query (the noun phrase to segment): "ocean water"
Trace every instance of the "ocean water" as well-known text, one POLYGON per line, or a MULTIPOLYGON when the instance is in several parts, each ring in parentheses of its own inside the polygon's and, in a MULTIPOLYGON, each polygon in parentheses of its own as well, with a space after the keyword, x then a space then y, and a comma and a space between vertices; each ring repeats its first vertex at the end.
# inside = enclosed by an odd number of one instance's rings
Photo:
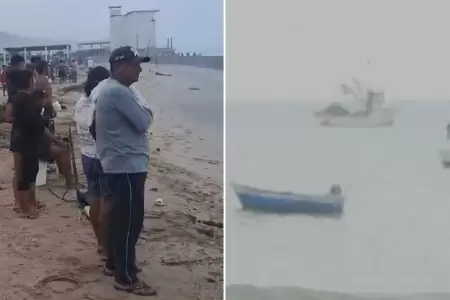
MULTIPOLYGON (((354 299, 335 293, 324 293, 330 291, 358 294, 395 294, 415 295, 421 299, 450 299, 450 170, 443 169, 437 152, 447 145, 445 128, 450 119, 450 103, 438 102, 405 102, 393 105, 398 109, 395 126, 386 128, 356 129, 319 127, 313 116, 315 106, 303 104, 244 104, 227 106, 227 125, 227 180, 280 191, 325 193, 333 183, 341 184, 347 199, 344 215, 339 219, 299 216, 260 215, 242 211, 239 203, 231 188, 227 185, 226 218, 226 280, 230 299, 354 299), (282 296, 278 290, 259 290, 254 287, 235 285, 244 284, 263 287, 296 287, 295 292, 282 296), (419 293, 435 293, 426 297, 419 293), (319 291, 312 297, 311 290, 319 291)), ((385 299, 380 296, 367 299, 385 299)), ((416 299, 411 295, 404 299, 416 299)))
POLYGON ((157 71, 172 75, 170 77, 162 76, 156 76, 150 73, 146 72, 141 73, 141 80, 136 84, 139 89, 148 93, 148 101, 155 110, 156 117, 161 114, 165 114, 165 127, 171 129, 175 127, 189 127, 193 133, 204 138, 205 144, 216 158, 222 158, 223 154, 223 71, 195 67, 172 65, 159 65, 157 71), (199 90, 189 90, 196 87, 199 90))

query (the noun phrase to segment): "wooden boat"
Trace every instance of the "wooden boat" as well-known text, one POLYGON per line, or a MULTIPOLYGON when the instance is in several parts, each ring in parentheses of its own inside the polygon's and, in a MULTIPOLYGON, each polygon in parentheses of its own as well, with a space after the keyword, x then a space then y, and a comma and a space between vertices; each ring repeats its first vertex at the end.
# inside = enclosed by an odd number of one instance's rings
POLYGON ((344 202, 344 198, 340 187, 336 185, 333 185, 329 193, 321 195, 298 194, 287 192, 281 192, 266 190, 238 184, 233 184, 234 189, 241 203, 244 210, 250 210, 269 213, 291 214, 295 213, 316 214, 340 214, 343 212, 344 202))

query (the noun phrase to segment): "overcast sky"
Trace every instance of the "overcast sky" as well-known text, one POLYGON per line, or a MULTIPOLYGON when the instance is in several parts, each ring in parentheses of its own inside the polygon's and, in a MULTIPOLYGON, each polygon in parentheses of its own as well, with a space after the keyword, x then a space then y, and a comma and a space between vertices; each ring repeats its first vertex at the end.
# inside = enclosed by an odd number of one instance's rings
POLYGON ((364 82, 384 88, 388 99, 450 99, 450 0, 283 0, 271 1, 249 0, 228 0, 227 5, 227 20, 234 20, 227 23, 227 60, 229 64, 227 69, 228 99, 240 100, 247 99, 262 101, 300 101, 307 98, 332 100, 340 97, 339 83, 350 81, 353 76, 359 77, 364 82))
POLYGON ((161 9, 160 15, 156 16, 157 28, 157 37, 159 45, 165 45, 165 38, 172 36, 174 45, 179 51, 194 51, 206 53, 222 53, 222 42, 223 0, 71 0, 21 0, 19 1, 1 1, 0 30, 28 37, 54 37, 58 39, 67 39, 80 41, 100 39, 104 40, 109 38, 108 6, 117 5, 123 5, 123 13, 132 10, 161 9))

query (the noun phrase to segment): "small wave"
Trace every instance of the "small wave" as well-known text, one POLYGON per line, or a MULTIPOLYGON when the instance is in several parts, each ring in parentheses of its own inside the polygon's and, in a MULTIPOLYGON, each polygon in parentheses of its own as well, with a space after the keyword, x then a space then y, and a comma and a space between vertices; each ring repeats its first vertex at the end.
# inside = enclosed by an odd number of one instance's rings
POLYGON ((336 292, 315 290, 302 288, 290 287, 259 287, 251 285, 230 285, 226 287, 226 300, 446 300, 450 299, 450 293, 432 293, 402 294, 355 294, 336 292))

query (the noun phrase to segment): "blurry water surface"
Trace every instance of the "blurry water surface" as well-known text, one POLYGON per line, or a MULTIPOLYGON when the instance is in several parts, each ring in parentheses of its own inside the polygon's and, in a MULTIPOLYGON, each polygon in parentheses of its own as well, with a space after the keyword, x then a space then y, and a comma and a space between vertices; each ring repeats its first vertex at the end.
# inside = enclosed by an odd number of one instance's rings
POLYGON ((355 293, 397 293, 450 292, 450 171, 444 171, 437 152, 448 144, 445 139, 445 127, 450 118, 450 103, 437 102, 433 103, 403 102, 399 104, 395 126, 386 128, 360 129, 326 128, 318 126, 313 116, 313 108, 304 104, 245 104, 227 107, 227 180, 275 190, 318 193, 327 192, 331 184, 336 183, 342 186, 347 197, 345 212, 341 219, 332 219, 295 216, 259 215, 241 211, 239 202, 228 184, 226 208, 227 240, 226 248, 227 285, 244 284, 263 286, 284 286, 355 293))

